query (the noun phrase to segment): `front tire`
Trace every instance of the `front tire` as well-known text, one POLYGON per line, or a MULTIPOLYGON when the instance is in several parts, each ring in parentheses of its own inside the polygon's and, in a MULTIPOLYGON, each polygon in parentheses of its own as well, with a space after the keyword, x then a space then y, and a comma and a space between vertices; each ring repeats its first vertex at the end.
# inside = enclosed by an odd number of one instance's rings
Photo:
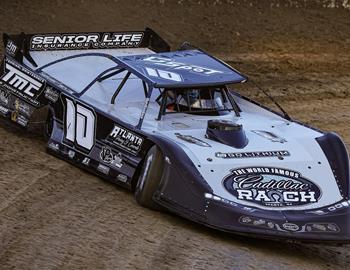
POLYGON ((157 189, 161 180, 164 166, 164 158, 162 153, 157 146, 153 146, 148 152, 146 156, 138 179, 135 190, 135 198, 138 204, 151 209, 156 210, 161 210, 160 206, 153 201, 153 196, 157 189))

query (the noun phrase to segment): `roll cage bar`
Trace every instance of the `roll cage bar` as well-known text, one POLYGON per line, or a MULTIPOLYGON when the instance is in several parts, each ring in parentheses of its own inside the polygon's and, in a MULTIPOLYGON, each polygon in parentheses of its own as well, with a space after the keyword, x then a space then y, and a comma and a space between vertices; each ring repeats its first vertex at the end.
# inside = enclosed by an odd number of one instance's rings
MULTIPOLYGON (((78 98, 79 98, 83 95, 97 82, 101 82, 118 74, 127 71, 127 73, 116 89, 111 99, 110 103, 115 104, 116 98, 129 78, 131 74, 136 76, 141 79, 144 91, 145 97, 145 101, 138 124, 136 126, 137 129, 141 129, 142 124, 147 110, 154 87, 151 82, 145 81, 142 77, 144 76, 139 76, 138 72, 132 71, 115 57, 108 54, 102 53, 81 53, 83 54, 69 56, 53 61, 34 70, 37 72, 43 72, 43 69, 61 62, 72 59, 77 58, 89 56, 97 56, 106 58, 114 62, 116 66, 107 69, 102 72, 95 77, 83 90, 78 93, 72 94, 78 98)), ((166 106, 167 94, 170 89, 164 89, 156 100, 158 102, 162 97, 162 102, 161 102, 158 116, 156 120, 160 121, 162 116, 165 115, 166 110, 166 106)), ((240 110, 237 104, 229 93, 228 89, 225 84, 224 86, 220 86, 220 91, 224 94, 223 97, 227 97, 236 115, 236 116, 240 116, 240 110)), ((189 106, 189 111, 181 111, 181 113, 188 113, 193 112, 189 106)), ((221 110, 231 110, 226 108, 221 110)), ((177 108, 179 105, 177 102, 177 108)), ((211 110, 214 111, 219 111, 217 110, 211 110)))

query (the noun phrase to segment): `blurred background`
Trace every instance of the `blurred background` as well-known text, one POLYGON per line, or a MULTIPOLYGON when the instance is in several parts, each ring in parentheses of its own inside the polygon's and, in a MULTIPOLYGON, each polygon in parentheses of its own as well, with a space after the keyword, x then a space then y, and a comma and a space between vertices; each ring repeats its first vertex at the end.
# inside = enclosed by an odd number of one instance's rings
MULTIPOLYGON (((44 140, 37 134, 24 135, 19 130, 1 126, 0 131, 0 269, 297 269, 350 269, 350 252, 348 248, 273 242, 246 238, 220 233, 166 214, 158 213, 137 206, 131 194, 100 179, 46 154, 44 140)), ((187 41, 226 61, 269 91, 286 109, 292 117, 327 131, 337 131, 350 146, 350 0, 217 0, 213 1, 157 0, 142 1, 66 0, 38 1, 0 0, 0 32, 13 33, 108 31, 139 30, 149 27, 156 31, 176 49, 183 41, 187 41)), ((248 85, 239 87, 238 91, 268 103, 266 98, 248 85)))

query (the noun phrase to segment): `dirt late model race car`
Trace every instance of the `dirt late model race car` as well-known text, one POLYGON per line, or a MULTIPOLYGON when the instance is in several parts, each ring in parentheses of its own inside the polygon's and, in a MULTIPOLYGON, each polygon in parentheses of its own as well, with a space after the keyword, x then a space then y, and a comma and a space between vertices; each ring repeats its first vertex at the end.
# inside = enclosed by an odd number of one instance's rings
POLYGON ((15 123, 26 128, 34 111, 40 108, 48 108, 45 130, 48 152, 133 191, 138 204, 155 209, 164 209, 191 220, 220 230, 269 238, 333 242, 346 242, 350 240, 349 213, 349 163, 347 151, 341 139, 334 133, 325 133, 290 119, 286 114, 279 114, 233 91, 229 91, 227 85, 245 82, 247 78, 230 66, 200 50, 187 45, 183 46, 177 51, 170 51, 169 45, 148 27, 145 31, 120 32, 16 35, 4 35, 5 55, 2 63, 0 77, 0 115, 15 123))

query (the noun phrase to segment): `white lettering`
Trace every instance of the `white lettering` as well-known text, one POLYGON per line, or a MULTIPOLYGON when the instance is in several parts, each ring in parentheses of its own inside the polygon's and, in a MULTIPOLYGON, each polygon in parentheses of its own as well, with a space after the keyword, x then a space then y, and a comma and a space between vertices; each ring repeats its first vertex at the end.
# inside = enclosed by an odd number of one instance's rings
POLYGON ((46 44, 52 44, 54 39, 54 37, 50 36, 46 36, 48 37, 44 37, 44 39, 43 43, 46 44))
POLYGON ((98 40, 99 36, 97 35, 90 35, 88 36, 87 37, 86 42, 90 43, 94 42, 98 42, 98 40))
POLYGON ((143 34, 141 33, 139 34, 133 34, 130 40, 130 41, 135 42, 140 42, 142 40, 143 34))
POLYGON ((114 127, 114 128, 110 135, 110 136, 115 138, 116 137, 118 136, 120 129, 119 127, 115 126, 114 127))
POLYGON ((283 200, 287 202, 297 202, 299 201, 298 196, 298 192, 296 191, 287 191, 283 193, 283 200))
POLYGON ((82 43, 86 42, 87 38, 86 36, 77 36, 74 41, 77 43, 82 43))
POLYGON ((42 84, 42 83, 34 79, 18 69, 6 62, 5 65, 7 71, 8 69, 8 73, 5 74, 2 78, 2 80, 6 82, 12 86, 22 91, 26 94, 31 97, 35 97, 35 92, 39 90, 41 88, 42 84))
POLYGON ((310 191, 310 193, 309 191, 307 195, 307 192, 300 192, 301 199, 300 200, 300 201, 305 202, 309 201, 312 202, 316 202, 315 196, 315 192, 310 191), (310 200, 307 200, 308 199, 310 200))
POLYGON ((86 149, 91 150, 94 145, 95 137, 95 116, 92 110, 83 106, 79 104, 75 105, 73 101, 67 98, 66 103, 65 132, 65 138, 70 141, 77 144, 77 145, 86 149))
POLYGON ((253 200, 252 196, 252 194, 253 196, 252 191, 248 190, 237 190, 238 194, 238 199, 242 199, 242 200, 246 199, 249 200, 253 200))
POLYGON ((153 77, 156 77, 168 80, 179 82, 183 81, 182 80, 181 76, 179 74, 169 71, 162 70, 158 69, 154 69, 149 67, 146 67, 146 70, 149 75, 153 77))
POLYGON ((135 47, 141 42, 143 37, 143 33, 129 33, 131 34, 115 33, 110 34, 108 33, 104 33, 101 38, 99 34, 76 34, 56 35, 34 36, 31 41, 31 50, 50 49, 62 49, 87 48, 91 45, 94 47, 101 47, 99 48, 108 47, 123 47, 130 46, 135 47))
POLYGON ((259 201, 263 200, 264 201, 271 201, 269 197, 266 195, 265 191, 261 190, 259 190, 258 189, 257 194, 255 198, 255 200, 259 201))
POLYGON ((43 42, 43 38, 45 37, 39 36, 35 36, 37 37, 33 37, 31 43, 34 44, 42 44, 43 42))
POLYGON ((170 67, 176 70, 176 69, 180 69, 192 71, 196 73, 200 73, 203 74, 208 75, 216 73, 224 73, 221 71, 215 70, 210 68, 187 64, 179 62, 172 61, 171 59, 159 57, 151 56, 143 59, 143 61, 146 61, 151 62, 154 64, 170 67))

